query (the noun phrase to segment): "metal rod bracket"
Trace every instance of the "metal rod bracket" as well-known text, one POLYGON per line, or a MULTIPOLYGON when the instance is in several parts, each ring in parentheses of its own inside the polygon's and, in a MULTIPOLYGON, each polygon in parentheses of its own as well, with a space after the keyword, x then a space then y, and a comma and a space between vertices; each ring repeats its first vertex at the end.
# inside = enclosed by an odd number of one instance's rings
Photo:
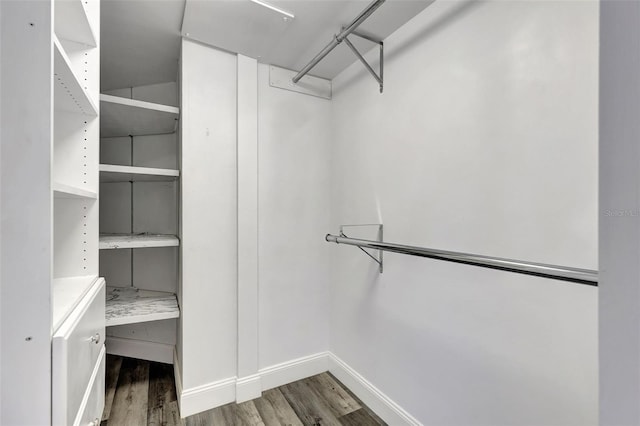
MULTIPOLYGON (((349 238, 344 232, 344 227, 360 227, 365 226, 369 227, 374 226, 378 228, 377 237, 376 241, 383 242, 383 224, 362 224, 360 225, 341 225, 339 232, 341 237, 345 238, 349 238)), ((361 247, 357 247, 362 251, 379 265, 379 273, 383 273, 383 250, 377 250, 378 254, 377 258, 368 251, 361 247)), ((329 237, 329 234, 326 236, 329 237)))
POLYGON ((369 37, 359 34, 355 31, 350 34, 369 41, 375 43, 379 45, 379 73, 376 73, 373 68, 366 60, 363 56, 357 49, 350 41, 346 35, 343 40, 339 41, 344 41, 354 54, 362 63, 369 72, 374 78, 378 82, 379 86, 380 93, 383 93, 384 85, 383 77, 384 57, 384 43, 381 41, 375 40, 369 37))

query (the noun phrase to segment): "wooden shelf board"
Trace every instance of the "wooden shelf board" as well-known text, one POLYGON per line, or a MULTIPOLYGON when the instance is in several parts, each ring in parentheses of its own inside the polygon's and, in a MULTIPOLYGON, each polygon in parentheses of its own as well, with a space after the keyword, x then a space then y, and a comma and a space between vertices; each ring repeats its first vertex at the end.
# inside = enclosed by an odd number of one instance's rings
POLYGON ((52 293, 52 313, 53 331, 54 333, 73 310, 98 278, 96 275, 89 275, 87 276, 80 276, 57 278, 53 280, 52 293))
POLYGON ((73 41, 94 47, 97 46, 95 34, 88 17, 83 0, 60 0, 55 2, 54 8, 55 12, 55 24, 54 31, 57 38, 73 41))
POLYGON ((177 122, 179 115, 179 108, 175 107, 109 95, 100 94, 101 108, 101 121, 100 125, 101 137, 137 136, 174 133, 177 128, 177 122))
POLYGON ((71 63, 62 45, 54 35, 54 88, 55 109, 80 113, 85 115, 98 116, 98 108, 80 82, 74 71, 71 63))
POLYGON ((100 182, 118 182, 141 181, 171 181, 176 180, 179 176, 179 171, 171 169, 150 168, 142 167, 102 164, 99 166, 100 172, 100 182))
POLYGON ((108 287, 106 301, 106 326, 113 326, 177 318, 180 316, 180 312, 175 294, 171 293, 153 291, 138 289, 134 287, 108 287))
POLYGON ((81 188, 56 182, 52 183, 52 189, 54 193, 54 198, 62 198, 85 199, 97 199, 97 192, 88 190, 81 188))
POLYGON ((99 238, 99 249, 117 249, 140 248, 168 247, 179 246, 179 240, 176 235, 153 234, 102 234, 99 238))

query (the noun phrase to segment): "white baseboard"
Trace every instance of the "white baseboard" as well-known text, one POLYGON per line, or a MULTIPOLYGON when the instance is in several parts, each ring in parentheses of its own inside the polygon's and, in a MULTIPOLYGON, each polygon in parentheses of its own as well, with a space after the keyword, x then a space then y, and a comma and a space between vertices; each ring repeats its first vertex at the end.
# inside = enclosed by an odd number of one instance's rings
POLYGON ((128 357, 164 363, 173 364, 173 359, 174 345, 137 340, 115 337, 107 337, 105 344, 108 354, 118 355, 128 357))
POLYGON ((240 378, 232 377, 189 389, 183 389, 177 355, 173 354, 175 358, 174 364, 176 388, 181 416, 182 418, 232 402, 241 403, 260 396, 262 391, 280 386, 318 374, 329 371, 381 418, 388 424, 396 426, 421 426, 420 422, 339 358, 330 352, 323 352, 265 368, 259 370, 257 374, 240 378))
POLYGON ((239 403, 245 402, 260 397, 262 393, 261 377, 258 373, 254 375, 248 376, 237 379, 236 384, 236 402, 239 403))
POLYGON ((328 361, 329 357, 328 352, 322 352, 265 368, 259 370, 258 374, 261 378, 262 386, 262 390, 267 390, 273 388, 299 380, 328 371, 329 365, 328 361))
POLYGON ((400 426, 400 425, 421 426, 421 423, 362 376, 334 354, 329 352, 329 371, 337 378, 372 410, 389 425, 400 426))
POLYGON ((180 362, 175 349, 173 355, 174 374, 178 404, 181 418, 184 418, 235 401, 236 393, 236 377, 225 379, 184 390, 181 374, 180 362))

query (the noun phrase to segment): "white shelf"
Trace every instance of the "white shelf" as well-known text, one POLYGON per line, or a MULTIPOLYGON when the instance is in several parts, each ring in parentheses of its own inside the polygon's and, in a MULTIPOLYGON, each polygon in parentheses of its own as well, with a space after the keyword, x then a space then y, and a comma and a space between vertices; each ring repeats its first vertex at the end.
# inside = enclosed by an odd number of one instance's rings
POLYGON ((54 81, 55 91, 54 96, 56 109, 74 112, 92 116, 98 115, 98 108, 80 82, 74 71, 71 62, 59 40, 54 35, 54 81))
POLYGON ((101 138, 113 137, 134 136, 174 133, 176 131, 180 108, 176 107, 108 95, 100 94, 101 108, 101 138))
POLYGON ((55 25, 54 32, 58 38, 78 42, 93 47, 97 46, 95 35, 90 23, 84 1, 80 0, 59 0, 54 3, 55 17, 55 25))
POLYGON ((175 294, 162 292, 143 290, 132 287, 119 288, 117 287, 108 287, 106 299, 106 326, 113 326, 177 318, 180 316, 180 312, 175 294))
POLYGON ((85 199, 97 199, 97 193, 94 191, 86 190, 81 188, 68 185, 56 182, 52 183, 52 189, 54 193, 54 198, 62 198, 85 199))
POLYGON ((53 280, 52 297, 52 311, 53 331, 54 333, 73 310, 87 292, 98 277, 93 274, 88 276, 82 276, 59 278, 53 280))
POLYGON ((118 249, 141 248, 168 247, 179 246, 179 240, 176 235, 153 234, 102 234, 99 239, 99 249, 118 249))
POLYGON ((141 181, 171 181, 176 180, 179 176, 179 170, 128 166, 100 164, 99 168, 100 172, 100 182, 118 182, 141 181))

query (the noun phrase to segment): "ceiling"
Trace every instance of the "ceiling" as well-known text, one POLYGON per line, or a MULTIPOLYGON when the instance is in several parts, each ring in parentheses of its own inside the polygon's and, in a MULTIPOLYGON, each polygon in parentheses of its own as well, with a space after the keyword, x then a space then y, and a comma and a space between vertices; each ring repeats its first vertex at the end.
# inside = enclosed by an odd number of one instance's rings
MULTIPOLYGON (((176 80, 178 64, 180 37, 184 36, 225 50, 256 58, 261 62, 298 70, 308 63, 336 34, 369 4, 370 0, 266 0, 269 4, 294 14, 295 19, 286 19, 279 13, 247 0, 102 0, 101 36, 102 66, 101 89, 106 90, 176 80)), ((383 40, 430 4, 434 0, 388 0, 359 27, 358 32, 376 39, 383 40)), ((357 59, 343 43, 317 65, 309 74, 331 79, 357 59)), ((355 46, 363 52, 374 47, 373 43, 357 37, 349 37, 355 46)))

